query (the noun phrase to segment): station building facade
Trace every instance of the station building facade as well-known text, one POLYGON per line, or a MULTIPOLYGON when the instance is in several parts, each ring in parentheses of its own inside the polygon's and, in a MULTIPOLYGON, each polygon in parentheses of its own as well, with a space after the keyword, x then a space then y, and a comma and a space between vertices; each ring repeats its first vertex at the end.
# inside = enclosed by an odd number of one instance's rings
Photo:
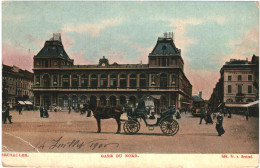
POLYGON ((158 109, 165 108, 172 105, 181 108, 190 104, 192 100, 192 86, 184 73, 184 63, 181 54, 181 50, 176 47, 172 38, 158 38, 156 45, 148 56, 148 64, 120 64, 115 62, 110 64, 108 59, 103 56, 96 65, 74 65, 74 60, 69 57, 63 47, 60 35, 54 35, 51 39, 46 41, 44 46, 34 58, 34 86, 33 90, 34 94, 34 102, 36 106, 58 106, 64 108, 70 106, 74 108, 89 101, 97 105, 108 106, 114 106, 127 104, 134 107, 140 98, 148 95, 154 98, 157 105, 158 109))

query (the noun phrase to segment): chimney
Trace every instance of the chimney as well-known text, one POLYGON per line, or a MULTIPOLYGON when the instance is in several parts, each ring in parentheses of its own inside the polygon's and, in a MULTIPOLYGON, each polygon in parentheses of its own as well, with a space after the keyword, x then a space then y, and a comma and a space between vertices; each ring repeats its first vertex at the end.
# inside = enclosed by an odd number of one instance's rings
POLYGON ((202 91, 200 91, 199 94, 199 98, 203 99, 202 98, 202 91))

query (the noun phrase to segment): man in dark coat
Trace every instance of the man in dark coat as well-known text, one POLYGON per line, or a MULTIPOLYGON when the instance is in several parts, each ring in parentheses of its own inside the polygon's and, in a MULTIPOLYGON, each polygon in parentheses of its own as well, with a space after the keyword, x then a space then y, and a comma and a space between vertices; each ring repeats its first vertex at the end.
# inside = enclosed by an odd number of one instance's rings
POLYGON ((206 114, 204 106, 201 110, 200 124, 201 124, 203 119, 205 120, 205 121, 207 125, 206 114))
POLYGON ((223 127, 223 115, 219 113, 217 116, 216 131, 217 129, 218 135, 219 136, 220 136, 225 133, 225 131, 223 127))
POLYGON ((68 110, 69 110, 68 112, 70 115, 71 109, 71 107, 69 105, 68 110))
POLYGON ((23 106, 19 105, 19 115, 22 115, 22 107, 23 106))
POLYGON ((49 118, 49 116, 47 108, 44 109, 43 118, 49 118))
POLYGON ((11 120, 12 116, 10 116, 9 112, 10 108, 8 105, 7 107, 4 114, 4 119, 3 120, 5 125, 6 123, 6 119, 8 119, 10 124, 13 122, 11 120))
POLYGON ((40 106, 40 115, 41 119, 43 116, 44 110, 43 112, 43 108, 44 107, 40 106))

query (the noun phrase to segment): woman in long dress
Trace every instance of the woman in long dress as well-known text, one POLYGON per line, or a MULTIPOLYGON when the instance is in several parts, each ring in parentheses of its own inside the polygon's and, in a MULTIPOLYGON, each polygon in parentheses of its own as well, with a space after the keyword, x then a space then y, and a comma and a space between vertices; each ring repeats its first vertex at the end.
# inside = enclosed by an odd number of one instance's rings
POLYGON ((225 132, 224 128, 223 127, 223 115, 219 113, 217 116, 216 131, 217 129, 218 135, 219 136, 220 136, 224 134, 225 132))

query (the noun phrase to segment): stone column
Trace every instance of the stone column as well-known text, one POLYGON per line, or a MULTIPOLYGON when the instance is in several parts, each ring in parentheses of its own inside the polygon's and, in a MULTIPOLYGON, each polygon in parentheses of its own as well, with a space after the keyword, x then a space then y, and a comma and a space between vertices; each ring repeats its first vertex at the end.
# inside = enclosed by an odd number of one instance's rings
POLYGON ((120 99, 118 98, 116 98, 116 105, 120 105, 120 99))
POLYGON ((79 75, 78 79, 79 79, 78 83, 79 81, 78 86, 81 87, 81 75, 79 75))
POLYGON ((109 102, 109 98, 106 98, 106 106, 110 106, 109 102))
POLYGON ((137 88, 140 88, 140 74, 137 74, 137 88))
POLYGON ((101 105, 100 104, 100 99, 99 98, 95 99, 97 100, 97 106, 101 105))
POLYGON ((91 74, 89 74, 88 81, 88 87, 90 87, 91 83, 91 74))
POLYGON ((127 88, 131 87, 130 86, 130 74, 127 74, 126 76, 127 80, 126 78, 127 84, 127 88))
POLYGON ((72 79, 71 81, 72 77, 70 73, 69 79, 70 79, 69 83, 70 81, 70 87, 72 87, 72 79))
POLYGON ((120 86, 120 74, 118 74, 118 79, 117 83, 118 81, 117 88, 121 87, 120 86))
POLYGON ((107 85, 108 89, 110 86, 110 74, 108 74, 107 79, 108 84, 107 85))
POLYGON ((97 80, 98 82, 97 87, 100 88, 100 80, 101 74, 98 74, 97 76, 97 80))

